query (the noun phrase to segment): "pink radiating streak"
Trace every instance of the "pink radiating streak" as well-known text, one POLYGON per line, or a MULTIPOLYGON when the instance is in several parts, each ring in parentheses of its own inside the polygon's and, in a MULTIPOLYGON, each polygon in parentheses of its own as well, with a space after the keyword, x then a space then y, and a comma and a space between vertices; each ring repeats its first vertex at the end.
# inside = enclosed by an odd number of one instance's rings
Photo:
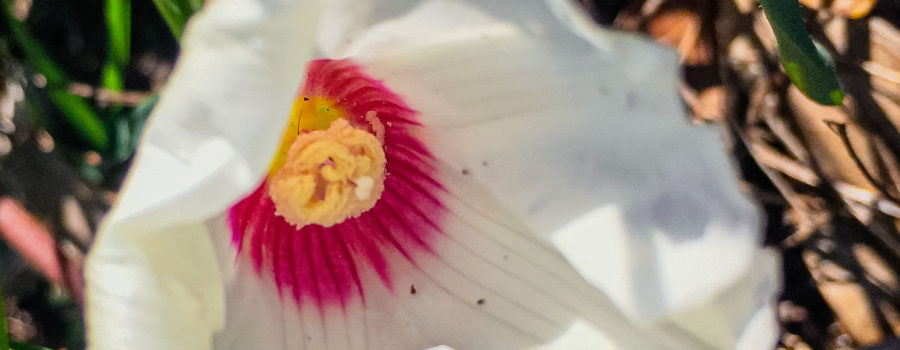
POLYGON ((349 121, 358 128, 367 128, 372 133, 371 125, 364 117, 373 110, 385 129, 384 146, 386 157, 385 192, 373 208, 359 216, 327 228, 312 224, 298 229, 276 214, 264 180, 256 190, 230 208, 229 217, 233 243, 238 253, 237 263, 250 262, 258 273, 271 273, 282 296, 291 295, 301 307, 309 302, 321 309, 327 305, 345 306, 349 298, 360 297, 364 303, 364 285, 360 277, 364 269, 374 271, 387 288, 392 288, 391 268, 386 255, 395 254, 412 261, 415 251, 434 254, 433 242, 440 234, 440 221, 445 211, 440 199, 444 188, 436 177, 435 161, 424 142, 414 135, 422 135, 416 113, 379 81, 367 76, 361 67, 348 60, 319 60, 309 63, 307 80, 301 94, 305 96, 317 96, 336 101, 336 106, 347 113, 349 121))

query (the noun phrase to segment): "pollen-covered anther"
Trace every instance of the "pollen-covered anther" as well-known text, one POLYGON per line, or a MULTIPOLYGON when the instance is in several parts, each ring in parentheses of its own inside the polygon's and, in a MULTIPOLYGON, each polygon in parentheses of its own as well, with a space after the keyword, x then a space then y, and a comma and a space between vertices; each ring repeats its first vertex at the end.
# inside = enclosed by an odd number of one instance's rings
POLYGON ((298 228, 310 224, 316 224, 327 227, 340 223, 349 218, 356 217, 372 208, 381 196, 384 188, 385 156, 382 144, 375 136, 367 131, 354 128, 344 119, 337 119, 325 130, 318 130, 298 135, 291 145, 284 164, 270 179, 268 191, 275 205, 276 213, 298 228))

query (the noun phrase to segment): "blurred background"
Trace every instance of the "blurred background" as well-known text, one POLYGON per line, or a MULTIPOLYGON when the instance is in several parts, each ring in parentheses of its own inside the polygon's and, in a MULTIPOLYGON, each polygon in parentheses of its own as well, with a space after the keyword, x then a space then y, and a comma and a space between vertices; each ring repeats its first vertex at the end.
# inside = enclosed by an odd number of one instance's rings
MULTIPOLYGON (((3 20, 0 26, 0 187, 0 260, 5 309, 11 340, 36 344, 51 348, 84 349, 84 329, 81 311, 83 285, 81 271, 82 263, 100 221, 115 199, 116 193, 127 170, 144 122, 155 101, 155 93, 165 83, 179 50, 177 39, 153 1, 87 1, 3 0, 3 20)), ((184 20, 195 8, 188 7, 180 13, 184 20)))
MULTIPOLYGON (((778 349, 900 349, 900 188, 900 0, 802 0, 803 18, 811 36, 831 57, 846 94, 838 107, 815 104, 797 89, 780 66, 775 35, 757 0, 580 0, 595 19, 602 25, 646 33, 680 53, 683 65, 682 97, 692 122, 722 125, 724 143, 734 160, 745 191, 765 210, 764 243, 783 254, 783 290, 777 312, 783 329, 778 349)), ((202 6, 202 0, 0 0, 3 12, 0 24, 0 260, 3 296, 2 303, 11 340, 51 348, 84 349, 82 263, 100 221, 114 201, 146 119, 177 58, 184 22, 202 6)))

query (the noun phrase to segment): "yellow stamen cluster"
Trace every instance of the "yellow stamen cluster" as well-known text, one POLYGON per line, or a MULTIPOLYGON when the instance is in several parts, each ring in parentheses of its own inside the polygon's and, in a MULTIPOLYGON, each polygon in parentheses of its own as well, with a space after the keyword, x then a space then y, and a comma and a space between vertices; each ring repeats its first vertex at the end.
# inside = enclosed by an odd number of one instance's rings
POLYGON ((345 119, 335 119, 326 130, 316 130, 298 135, 293 141, 284 160, 284 165, 269 178, 269 193, 276 206, 276 213, 298 228, 312 223, 328 227, 352 217, 356 217, 372 208, 384 189, 384 177, 385 155, 380 141, 372 133, 352 127, 345 119))

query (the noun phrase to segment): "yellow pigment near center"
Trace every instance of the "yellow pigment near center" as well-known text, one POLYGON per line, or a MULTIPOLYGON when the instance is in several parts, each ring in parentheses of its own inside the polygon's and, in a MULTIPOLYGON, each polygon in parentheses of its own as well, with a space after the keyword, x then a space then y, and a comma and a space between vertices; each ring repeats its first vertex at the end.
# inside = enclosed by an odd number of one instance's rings
POLYGON ((269 176, 274 175, 283 165, 289 149, 294 140, 305 132, 317 130, 324 130, 328 129, 332 122, 343 117, 345 113, 334 106, 334 102, 320 97, 301 97, 293 105, 289 122, 283 134, 281 143, 275 157, 270 165, 269 176))
POLYGON ((276 207, 276 213, 298 228, 308 224, 316 224, 328 227, 352 217, 356 217, 372 208, 383 192, 385 156, 381 142, 370 132, 355 128, 343 117, 345 113, 333 107, 327 100, 315 98, 302 98, 294 107, 291 120, 283 138, 281 147, 271 166, 268 191, 276 207))

